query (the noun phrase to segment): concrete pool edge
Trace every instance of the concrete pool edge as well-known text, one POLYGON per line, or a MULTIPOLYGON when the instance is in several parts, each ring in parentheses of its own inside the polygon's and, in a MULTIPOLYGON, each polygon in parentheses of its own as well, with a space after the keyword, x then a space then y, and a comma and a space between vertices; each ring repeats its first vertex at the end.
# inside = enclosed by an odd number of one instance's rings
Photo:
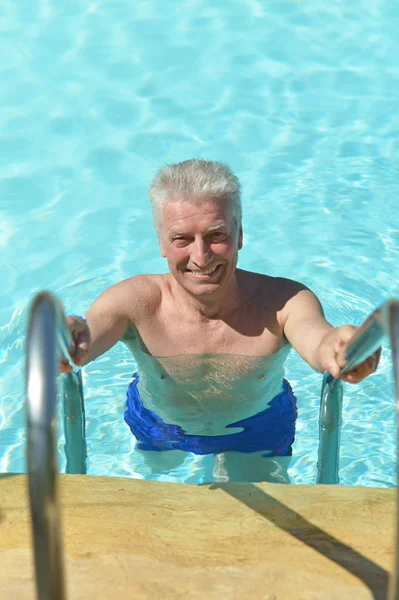
MULTIPOLYGON (((60 475, 61 514, 66 568, 67 598, 82 599, 113 597, 178 597, 236 598, 250 596, 264 598, 383 598, 386 593, 388 578, 393 564, 396 494, 395 488, 373 488, 330 486, 296 486, 264 483, 191 485, 153 482, 123 478, 60 475)), ((0 596, 4 599, 34 597, 32 558, 26 475, 0 475, 0 596)))

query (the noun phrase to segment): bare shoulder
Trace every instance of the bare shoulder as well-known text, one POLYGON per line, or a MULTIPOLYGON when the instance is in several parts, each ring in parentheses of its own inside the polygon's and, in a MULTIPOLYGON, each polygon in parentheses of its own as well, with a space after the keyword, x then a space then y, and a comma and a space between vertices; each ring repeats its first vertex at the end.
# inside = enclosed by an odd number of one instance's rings
POLYGON ((256 290, 255 294, 258 300, 265 303, 272 311, 281 316, 284 321, 287 317, 289 312, 293 310, 298 310, 300 306, 316 305, 320 307, 320 303, 316 296, 307 286, 300 282, 290 279, 282 277, 275 277, 258 273, 242 272, 246 286, 256 290))
POLYGON ((300 294, 304 292, 313 293, 307 286, 302 283, 295 280, 290 279, 281 277, 273 277, 273 279, 276 297, 278 297, 284 304, 295 298, 300 294))
POLYGON ((276 297, 278 302, 280 322, 284 324, 290 316, 294 315, 300 318, 305 315, 317 318, 324 317, 323 309, 319 300, 315 293, 302 283, 297 281, 286 278, 275 278, 276 292, 276 297))
POLYGON ((142 299, 152 296, 157 295, 157 293, 161 293, 161 287, 162 275, 151 275, 144 274, 140 275, 137 275, 122 281, 108 289, 119 295, 134 294, 142 299))
POLYGON ((239 270, 239 274, 245 288, 255 290, 256 294, 261 296, 270 303, 276 303, 283 306, 291 299, 298 295, 300 292, 305 291, 312 293, 306 286, 299 282, 291 279, 280 277, 275 277, 264 274, 249 271, 239 270))
POLYGON ((135 322, 143 316, 156 311, 161 302, 162 290, 162 275, 138 275, 117 283, 104 291, 93 304, 93 308, 103 311, 107 311, 127 317, 131 321, 135 322))

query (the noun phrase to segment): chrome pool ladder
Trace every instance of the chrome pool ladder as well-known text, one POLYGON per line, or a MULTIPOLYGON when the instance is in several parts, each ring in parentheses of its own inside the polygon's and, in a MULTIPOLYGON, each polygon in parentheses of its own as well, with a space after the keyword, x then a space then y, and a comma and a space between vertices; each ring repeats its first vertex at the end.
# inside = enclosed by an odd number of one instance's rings
MULTIPOLYGON (((65 320, 60 301, 48 292, 41 292, 34 298, 30 312, 27 341, 26 386, 27 408, 27 445, 28 481, 33 543, 37 598, 41 600, 64 600, 65 594, 58 491, 58 472, 56 456, 57 423, 56 419, 58 362, 62 356, 69 360, 68 348, 71 343, 71 336, 65 320)), ((67 451, 67 472, 86 472, 86 449, 84 429, 84 405, 81 372, 75 367, 74 371, 63 376, 64 425, 67 451)))
MULTIPOLYGON (((377 308, 357 331, 345 349, 344 355, 347 362, 341 373, 341 376, 362 362, 379 348, 384 337, 389 337, 391 347, 395 387, 395 403, 397 430, 397 461, 399 450, 399 300, 392 299, 377 308)), ((321 396, 319 424, 319 440, 317 473, 317 483, 334 484, 339 483, 339 467, 340 435, 342 420, 343 384, 341 378, 335 379, 327 371, 324 375, 321 396)), ((394 566, 390 582, 388 596, 389 600, 399 600, 399 489, 398 487, 397 506, 396 540, 394 566)), ((399 472, 397 467, 397 480, 399 477, 399 472)))

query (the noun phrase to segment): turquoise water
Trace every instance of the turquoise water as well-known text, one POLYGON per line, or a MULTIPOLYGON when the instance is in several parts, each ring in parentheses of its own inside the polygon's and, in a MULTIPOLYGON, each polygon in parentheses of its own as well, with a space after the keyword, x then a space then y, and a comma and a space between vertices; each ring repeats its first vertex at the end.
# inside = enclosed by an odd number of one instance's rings
MULTIPOLYGON (((158 250, 145 191, 159 165, 196 156, 227 161, 242 181, 245 244, 240 257, 240 267, 298 279, 316 291, 332 324, 361 323, 375 307, 391 296, 398 296, 399 222, 399 88, 398 45, 399 9, 395 0, 346 2, 233 0, 173 2, 150 1, 72 1, 60 6, 50 0, 18 4, 7 0, 0 5, 0 276, 0 471, 25 471, 25 426, 23 406, 24 343, 28 300, 43 287, 60 295, 68 311, 83 313, 102 289, 133 274, 166 270, 158 250)), ((385 345, 378 374, 356 387, 346 385, 341 458, 341 482, 347 485, 392 486, 395 482, 395 431, 390 351, 385 345)), ((133 439, 122 419, 125 391, 134 367, 126 349, 117 347, 84 370, 90 474, 147 476, 134 450, 133 439)), ((298 397, 299 417, 290 474, 294 483, 315 482, 321 378, 292 353, 286 371, 298 397)), ((195 457, 189 459, 178 479, 195 470, 195 457)), ((65 465, 60 437, 60 467, 65 465)))

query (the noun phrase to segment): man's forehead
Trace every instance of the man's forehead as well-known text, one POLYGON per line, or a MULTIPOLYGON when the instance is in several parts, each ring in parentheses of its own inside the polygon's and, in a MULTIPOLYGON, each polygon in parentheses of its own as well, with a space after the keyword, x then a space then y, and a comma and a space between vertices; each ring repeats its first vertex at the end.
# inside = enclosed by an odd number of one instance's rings
POLYGON ((224 228, 228 228, 233 221, 233 216, 229 203, 219 200, 208 199, 197 203, 186 201, 169 201, 162 207, 161 214, 161 225, 166 227, 167 231, 174 230, 182 230, 197 224, 207 231, 224 228))

